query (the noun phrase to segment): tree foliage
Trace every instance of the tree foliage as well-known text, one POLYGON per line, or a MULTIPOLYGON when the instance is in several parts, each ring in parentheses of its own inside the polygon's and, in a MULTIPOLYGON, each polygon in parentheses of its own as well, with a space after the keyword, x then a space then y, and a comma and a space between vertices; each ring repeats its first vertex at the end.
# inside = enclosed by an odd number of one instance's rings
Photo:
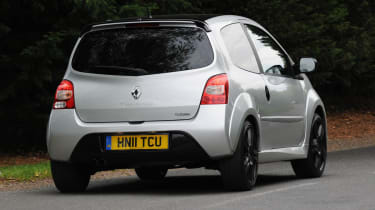
POLYGON ((0 70, 2 74, 1 81, 0 101, 1 109, 0 116, 3 126, 3 137, 0 141, 0 150, 4 150, 6 145, 12 145, 17 146, 21 144, 27 147, 34 145, 44 145, 45 137, 45 128, 53 99, 55 89, 64 74, 71 51, 82 27, 88 23, 134 16, 147 16, 150 10, 152 15, 163 14, 196 13, 235 14, 252 18, 263 25, 272 32, 292 55, 297 62, 299 57, 308 56, 316 57, 319 61, 319 71, 310 77, 321 94, 336 94, 367 95, 375 93, 375 22, 375 2, 368 0, 357 1, 353 0, 317 0, 313 1, 293 0, 224 0, 220 1, 208 0, 160 0, 156 1, 136 0, 40 0, 33 1, 25 0, 2 0, 0 5, 0 70))

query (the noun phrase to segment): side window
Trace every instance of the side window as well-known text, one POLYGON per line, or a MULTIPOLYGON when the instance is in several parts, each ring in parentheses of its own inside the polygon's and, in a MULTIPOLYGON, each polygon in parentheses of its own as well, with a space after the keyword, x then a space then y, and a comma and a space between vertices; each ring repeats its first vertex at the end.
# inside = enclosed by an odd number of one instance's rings
POLYGON ((287 56, 279 46, 267 33, 260 29, 254 26, 247 25, 247 30, 254 44, 260 60, 263 70, 265 74, 282 75, 286 75, 290 76, 293 74, 291 66, 289 60, 287 56))
POLYGON ((225 27, 221 30, 221 34, 225 43, 227 49, 228 49, 231 59, 235 65, 242 69, 253 72, 259 73, 259 70, 256 61, 255 57, 248 39, 240 23, 235 23, 237 24, 232 24, 225 27))

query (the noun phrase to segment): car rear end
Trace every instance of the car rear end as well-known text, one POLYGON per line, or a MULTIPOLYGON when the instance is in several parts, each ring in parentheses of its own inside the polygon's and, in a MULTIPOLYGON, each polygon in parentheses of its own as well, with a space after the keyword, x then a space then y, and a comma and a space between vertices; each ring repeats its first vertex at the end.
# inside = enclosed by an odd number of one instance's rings
POLYGON ((218 61, 217 51, 213 36, 202 22, 162 20, 164 21, 148 21, 122 22, 96 25, 92 27, 80 37, 72 54, 66 74, 57 89, 47 131, 47 144, 49 153, 52 160, 91 166, 96 169, 131 168, 153 165, 162 165, 168 167, 191 167, 207 165, 214 159, 231 153, 228 141, 228 136, 225 122, 228 97, 228 76, 218 61))

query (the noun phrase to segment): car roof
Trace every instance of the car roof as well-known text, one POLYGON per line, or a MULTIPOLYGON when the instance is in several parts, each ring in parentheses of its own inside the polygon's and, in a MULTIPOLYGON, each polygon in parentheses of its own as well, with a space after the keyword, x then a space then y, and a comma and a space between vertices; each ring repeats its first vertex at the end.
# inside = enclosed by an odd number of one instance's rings
POLYGON ((121 19, 114 21, 109 21, 112 22, 121 22, 143 20, 141 21, 154 20, 194 20, 205 21, 209 19, 214 17, 221 16, 220 14, 178 14, 174 15, 158 15, 147 17, 133 17, 121 19))
POLYGON ((134 22, 150 22, 157 21, 164 22, 162 21, 171 22, 191 22, 204 29, 207 31, 211 31, 209 25, 216 23, 223 22, 232 21, 240 19, 245 19, 253 21, 244 17, 232 15, 210 14, 180 14, 178 15, 159 15, 147 17, 136 17, 124 18, 116 20, 109 20, 102 22, 95 23, 85 26, 81 32, 80 37, 84 34, 94 28, 125 23, 134 22))
MULTIPOLYGON (((130 22, 142 22, 163 21, 175 21, 177 22, 182 21, 186 21, 193 22, 198 26, 205 29, 206 31, 210 31, 209 27, 208 26, 207 20, 217 17, 223 16, 224 15, 216 14, 180 14, 178 15, 158 15, 147 17, 137 17, 123 18, 116 20, 109 20, 86 25, 81 32, 81 35, 89 31, 93 28, 106 25, 118 24, 130 22)), ((235 17, 239 17, 237 16, 232 16, 235 17)))

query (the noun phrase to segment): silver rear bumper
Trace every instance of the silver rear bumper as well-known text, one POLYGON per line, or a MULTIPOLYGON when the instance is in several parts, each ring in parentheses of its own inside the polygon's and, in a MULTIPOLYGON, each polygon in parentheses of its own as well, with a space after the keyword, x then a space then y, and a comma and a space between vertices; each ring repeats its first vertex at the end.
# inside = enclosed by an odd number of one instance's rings
POLYGON ((69 161, 74 149, 82 138, 88 134, 97 133, 120 133, 135 132, 139 133, 144 132, 179 131, 184 132, 192 136, 205 152, 213 159, 232 154, 229 142, 228 133, 225 124, 225 117, 226 105, 206 105, 200 107, 199 111, 196 117, 190 120, 168 121, 163 121, 145 122, 141 124, 132 124, 127 122, 117 123, 86 123, 81 121, 74 109, 56 110, 52 110, 49 121, 47 131, 47 147, 51 159, 59 161, 69 161))

